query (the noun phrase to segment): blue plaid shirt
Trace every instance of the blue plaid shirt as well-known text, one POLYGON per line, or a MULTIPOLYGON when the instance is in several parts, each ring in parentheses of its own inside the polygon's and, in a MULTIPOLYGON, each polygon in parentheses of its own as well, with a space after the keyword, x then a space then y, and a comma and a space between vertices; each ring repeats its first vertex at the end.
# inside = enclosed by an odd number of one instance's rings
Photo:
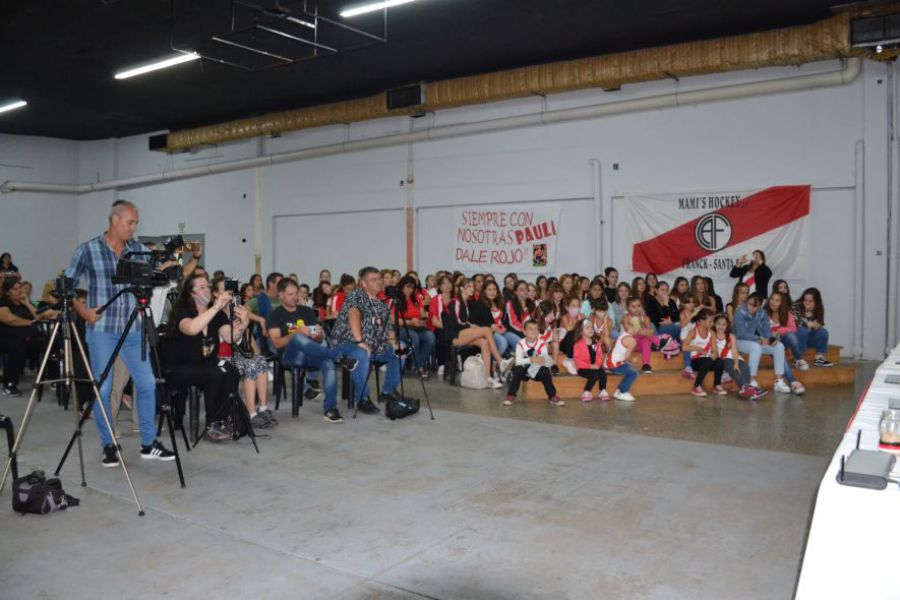
MULTIPOLYGON (((87 278, 87 306, 92 309, 103 305, 117 293, 129 286, 122 284, 112 284, 112 278, 115 274, 119 258, 110 247, 105 238, 105 234, 100 235, 78 246, 66 271, 66 276, 72 278, 77 286, 83 278, 87 278)), ((120 334, 124 331, 129 316, 136 304, 136 300, 132 294, 123 294, 111 306, 100 315, 100 319, 94 324, 87 324, 88 328, 98 332, 120 334)), ((123 254, 130 252, 146 252, 150 249, 138 241, 130 240, 125 243, 123 254)), ((146 261, 147 256, 137 256, 130 260, 146 261)))

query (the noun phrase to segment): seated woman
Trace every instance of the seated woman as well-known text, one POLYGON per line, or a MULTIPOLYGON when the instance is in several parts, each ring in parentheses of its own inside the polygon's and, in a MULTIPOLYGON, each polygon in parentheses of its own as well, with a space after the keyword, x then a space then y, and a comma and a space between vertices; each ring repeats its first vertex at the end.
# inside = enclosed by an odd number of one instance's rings
POLYGON ((666 281, 657 282, 656 295, 648 295, 646 302, 646 308, 647 314, 656 329, 662 341, 663 336, 667 336, 671 339, 661 349, 667 359, 677 355, 680 351, 681 340, 680 336, 681 326, 679 322, 679 310, 674 300, 669 296, 669 286, 666 281))
POLYGON ((623 282, 618 284, 615 290, 615 298, 613 302, 609 303, 610 316, 613 321, 613 330, 610 335, 614 339, 618 336, 621 330, 621 323, 623 318, 628 312, 627 302, 629 297, 631 297, 631 288, 628 284, 623 282))
POLYGON ((708 309, 711 313, 715 313, 717 310, 715 299, 710 295, 707 282, 703 276, 697 275, 691 278, 690 293, 697 303, 699 307, 708 309))
POLYGON ((786 350, 790 350, 794 358, 793 368, 803 371, 809 370, 809 366, 803 357, 805 348, 801 348, 797 334, 798 330, 794 317, 790 311, 790 307, 785 294, 775 291, 770 296, 764 310, 768 316, 771 332, 782 342, 786 350))
MULTIPOLYGON (((240 341, 234 343, 239 352, 234 353, 229 338, 232 327, 224 326, 225 335, 220 335, 218 354, 219 358, 228 360, 234 367, 239 377, 243 379, 244 400, 253 428, 268 429, 278 424, 277 420, 267 405, 269 361, 260 355, 259 348, 254 339, 249 334, 249 311, 239 305, 234 308, 233 334, 236 339, 240 336, 240 341), (248 316, 248 325, 245 330, 241 331, 242 324, 239 316, 242 312, 248 316)), ((230 295, 225 290, 225 280, 216 280, 213 284, 212 298, 210 304, 210 309, 219 297, 230 295)), ((221 310, 227 317, 228 308, 221 310)))
POLYGON ((800 349, 804 350, 811 347, 815 349, 816 354, 813 365, 821 367, 830 367, 834 364, 827 360, 829 334, 824 325, 824 308, 820 291, 816 288, 810 287, 805 290, 798 301, 794 303, 792 309, 798 328, 797 335, 800 349))
POLYGON ((38 315, 35 308, 27 299, 20 281, 13 276, 4 280, 0 289, 0 354, 6 354, 6 360, 3 372, 3 395, 15 397, 21 396, 21 392, 18 388, 19 379, 24 370, 28 354, 29 340, 38 338, 34 322, 39 319, 55 318, 55 312, 49 311, 38 315))
POLYGON ((714 382, 716 395, 727 395, 727 391, 722 386, 723 381, 722 376, 726 372, 738 386, 738 397, 756 400, 766 395, 767 391, 750 386, 750 378, 749 369, 743 361, 741 356, 737 349, 737 341, 731 330, 730 322, 727 316, 723 314, 718 314, 713 317, 713 332, 716 345, 716 355, 721 364, 721 370, 716 370, 714 382))
POLYGON ((516 281, 513 285, 513 298, 507 302, 505 314, 505 326, 508 331, 504 334, 508 341, 511 348, 514 348, 518 341, 524 337, 524 324, 528 321, 536 318, 536 304, 529 298, 528 291, 528 284, 524 281, 516 281))
POLYGON ((445 318, 449 318, 449 311, 453 298, 452 292, 453 284, 450 275, 444 274, 437 279, 436 286, 436 293, 429 305, 428 314, 428 322, 429 328, 436 335, 436 357, 439 365, 438 374, 443 375, 444 366, 449 355, 449 347, 452 340, 447 338, 443 323, 445 318))
POLYGON ((474 287, 471 280, 462 279, 459 286, 459 297, 452 301, 449 312, 443 319, 443 327, 446 335, 452 345, 457 347, 471 345, 480 348, 489 387, 496 389, 503 387, 499 377, 494 377, 494 372, 492 368, 492 359, 494 360, 499 373, 502 360, 493 339, 492 330, 488 327, 480 327, 470 323, 468 304, 474 293, 474 287))
POLYGON ((426 309, 421 300, 421 296, 417 295, 417 284, 413 276, 407 275, 400 279, 398 286, 400 291, 399 304, 396 312, 392 310, 391 314, 393 320, 398 313, 401 319, 399 330, 400 339, 410 344, 414 352, 419 376, 426 379, 428 375, 427 366, 434 351, 436 340, 435 334, 426 328, 426 309))
MULTIPOLYGON (((718 359, 717 346, 712 332, 713 318, 713 313, 704 307, 691 319, 694 327, 685 338, 682 344, 683 351, 691 356, 691 367, 695 374, 694 383, 690 393, 695 396, 702 397, 708 396, 702 386, 703 380, 709 372, 713 369, 715 382, 721 382, 723 363, 718 359)), ((717 384, 717 393, 722 388, 717 384)))
POLYGON ((746 302, 750 292, 747 284, 738 282, 733 289, 732 300, 726 307, 726 314, 729 321, 733 326, 735 312, 740 306, 746 302))
MULTIPOLYGON (((186 281, 173 307, 167 326, 165 354, 168 371, 167 382, 172 387, 196 385, 202 389, 205 403, 206 436, 211 441, 222 441, 231 438, 231 431, 225 421, 230 407, 226 404, 227 395, 233 388, 236 373, 227 361, 219 360, 217 354, 220 336, 229 339, 229 321, 222 310, 230 303, 230 295, 222 294, 210 304, 212 297, 208 280, 200 275, 194 275, 186 281)), ((243 333, 249 321, 246 311, 242 308, 235 310, 239 317, 235 333, 243 333)))
POLYGON ((486 326, 491 328, 495 344, 501 356, 507 356, 509 351, 514 351, 514 345, 511 346, 505 335, 507 331, 503 323, 505 303, 503 301, 502 294, 496 281, 486 281, 481 296, 478 301, 484 305, 490 317, 489 322, 486 318, 486 314, 477 307, 470 306, 470 321, 479 326, 486 326))

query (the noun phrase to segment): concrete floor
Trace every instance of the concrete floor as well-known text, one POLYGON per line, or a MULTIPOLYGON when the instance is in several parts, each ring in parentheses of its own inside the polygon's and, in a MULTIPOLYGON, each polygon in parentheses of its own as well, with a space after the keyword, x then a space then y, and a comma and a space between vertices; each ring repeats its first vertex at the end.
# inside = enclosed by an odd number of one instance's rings
MULTIPOLYGON (((222 445, 202 444, 184 457, 188 488, 180 490, 173 463, 142 462, 137 455, 137 438, 124 427, 123 448, 148 516, 138 518, 120 469, 101 469, 92 423, 86 436, 88 488, 80 488, 75 456, 67 464, 62 479, 68 492, 81 498, 82 506, 46 517, 11 513, 8 487, 0 499, 0 598, 227 598, 394 599, 791 598, 814 498, 822 472, 873 366, 863 365, 854 387, 811 390, 803 399, 771 395, 755 406, 734 399, 640 398, 634 405, 570 403, 561 409, 534 402, 503 409, 499 392, 462 390, 439 383, 427 384, 438 420, 430 421, 425 413, 399 422, 364 415, 336 426, 320 418, 318 403, 307 403, 298 421, 282 408, 281 425, 260 442, 262 454, 256 455, 246 440, 222 445)), ((46 401, 38 406, 21 453, 22 470, 53 469, 72 429, 72 415, 46 401)), ((19 420, 26 401, 0 397, 0 412, 19 420)), ((407 379, 408 392, 422 396, 418 381, 407 379)))

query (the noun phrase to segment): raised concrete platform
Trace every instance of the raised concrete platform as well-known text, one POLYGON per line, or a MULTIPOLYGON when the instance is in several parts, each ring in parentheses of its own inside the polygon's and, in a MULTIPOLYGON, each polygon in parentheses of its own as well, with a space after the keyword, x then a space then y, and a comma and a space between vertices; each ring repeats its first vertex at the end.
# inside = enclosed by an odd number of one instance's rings
MULTIPOLYGON (((666 361, 660 353, 653 353, 650 364, 654 371, 650 374, 640 374, 631 391, 635 395, 655 395, 688 394, 694 381, 683 378, 680 373, 683 367, 683 362, 680 356, 666 361)), ((834 363, 834 367, 819 367, 811 366, 809 370, 804 372, 794 370, 794 375, 808 388, 813 387, 853 385, 856 375, 856 367, 843 365, 840 361, 840 346, 830 346, 827 357, 834 363)), ((579 398, 582 392, 585 380, 580 377, 566 374, 554 377, 554 383, 561 398, 579 398)), ((756 379, 761 386, 769 388, 774 384, 775 378, 770 357, 764 356, 756 379)), ((546 399, 542 384, 530 380, 523 388, 526 399, 546 399)), ((607 390, 612 394, 622 377, 611 373, 608 377, 607 390)), ((706 379, 705 386, 708 392, 713 388, 711 373, 706 379)), ((632 363, 637 369, 641 368, 640 357, 633 357, 632 363)), ((811 365, 815 353, 809 350, 805 357, 811 365)), ((737 387, 732 383, 724 387, 736 393, 737 387)))

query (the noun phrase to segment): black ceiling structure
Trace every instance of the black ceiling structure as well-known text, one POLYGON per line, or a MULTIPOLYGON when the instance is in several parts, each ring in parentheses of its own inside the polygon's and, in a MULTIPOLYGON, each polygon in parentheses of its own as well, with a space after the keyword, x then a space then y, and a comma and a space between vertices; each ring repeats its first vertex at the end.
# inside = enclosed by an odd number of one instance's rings
MULTIPOLYGON (((4 2, 0 11, 0 100, 27 99, 27 108, 0 115, 0 132, 88 140, 180 129, 283 110, 366 96, 399 86, 555 61, 811 23, 830 16, 834 0, 635 0, 630 2, 599 0, 420 0, 388 10, 385 42, 374 41, 346 51, 328 52, 272 68, 244 69, 211 60, 196 61, 121 82, 112 78, 115 72, 171 55, 173 44, 183 48, 191 44, 191 36, 209 38, 209 31, 228 29, 232 23, 232 0, 67 0, 63 2, 4 2)), ((368 0, 318 0, 318 4, 333 14, 368 0)), ((254 0, 261 4, 277 5, 276 0, 254 0)), ((241 42, 244 31, 229 35, 241 42)))

